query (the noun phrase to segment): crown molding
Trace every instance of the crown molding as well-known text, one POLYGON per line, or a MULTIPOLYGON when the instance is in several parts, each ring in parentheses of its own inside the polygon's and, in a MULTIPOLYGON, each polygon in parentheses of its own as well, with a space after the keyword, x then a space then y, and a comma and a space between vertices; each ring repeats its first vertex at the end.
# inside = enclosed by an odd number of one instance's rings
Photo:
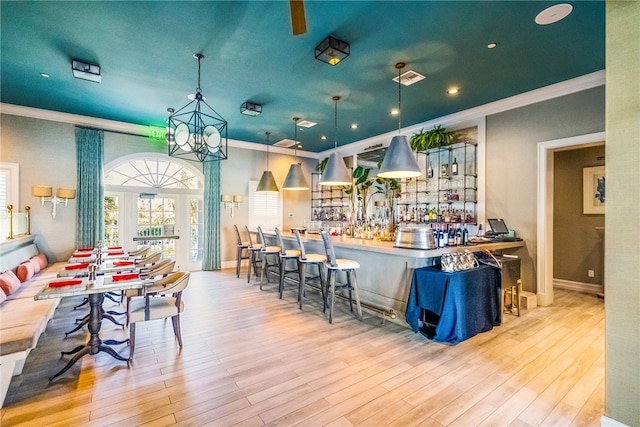
MULTIPOLYGON (((426 127, 434 126, 438 124, 452 128, 462 128, 477 123, 481 118, 513 109, 556 98, 600 86, 605 85, 605 69, 592 73, 496 101, 449 115, 430 120, 408 127, 402 128, 400 134, 409 136, 426 127)), ((60 112, 10 104, 0 103, 0 111, 4 114, 14 115, 73 124, 80 126, 92 127, 110 131, 143 136, 148 135, 148 127, 139 125, 60 112)), ((385 147, 389 145, 391 138, 396 135, 398 131, 392 131, 352 143, 338 148, 338 152, 344 156, 352 155, 362 152, 371 145, 381 144, 385 147)), ((266 151, 265 145, 229 139, 229 146, 237 148, 262 151, 266 151)), ((328 156, 334 149, 332 148, 319 153, 315 153, 298 150, 298 155, 302 157, 319 159, 328 156)), ((281 154, 291 154, 291 149, 271 146, 270 151, 281 154)))
MULTIPOLYGON (((557 83, 476 107, 427 121, 401 129, 400 134, 409 137, 422 129, 440 125, 454 129, 460 129, 474 125, 485 117, 529 105, 605 85, 605 69, 582 76, 557 83)), ((397 129, 390 132, 355 142, 338 148, 338 152, 343 156, 350 156, 365 151, 365 148, 373 145, 380 144, 387 148, 392 137, 398 134, 397 129)), ((320 158, 327 157, 334 150, 333 148, 319 153, 320 158)))

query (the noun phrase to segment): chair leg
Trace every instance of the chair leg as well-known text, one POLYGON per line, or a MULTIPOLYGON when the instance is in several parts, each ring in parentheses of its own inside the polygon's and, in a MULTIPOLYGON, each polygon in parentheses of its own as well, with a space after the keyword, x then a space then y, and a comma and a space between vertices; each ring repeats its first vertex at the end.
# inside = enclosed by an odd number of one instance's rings
POLYGON ((135 344, 135 323, 131 323, 129 326, 130 336, 129 342, 130 348, 130 353, 129 360, 132 360, 134 354, 135 344))
POLYGON ((239 279, 240 274, 240 270, 242 255, 242 251, 243 251, 242 247, 238 247, 237 252, 237 259, 236 274, 239 279))
POLYGON ((180 317, 181 316, 177 315, 176 316, 172 316, 172 324, 174 332, 174 334, 178 340, 179 345, 182 349, 183 344, 182 343, 181 333, 180 324, 180 317))
POLYGON ((281 257, 279 261, 279 299, 282 299, 284 287, 284 279, 286 267, 286 260, 281 257))
POLYGON ((328 300, 329 288, 331 280, 331 275, 332 270, 328 269, 330 270, 327 270, 326 283, 325 281, 326 291, 324 292, 323 299, 323 313, 326 313, 326 309, 329 301, 328 300))
POLYGON ((299 274, 300 278, 299 283, 298 293, 299 309, 302 310, 303 303, 305 290, 306 276, 306 263, 302 262, 299 262, 299 274))
POLYGON ((330 270, 331 272, 331 279, 329 285, 330 304, 329 311, 329 323, 332 324, 333 310, 334 310, 335 302, 335 285, 337 272, 335 271, 330 270))
POLYGON ((356 304, 358 316, 359 320, 362 321, 363 319, 358 289, 357 284, 356 270, 353 270, 349 273, 353 275, 352 280, 352 285, 355 295, 356 304))
POLYGON ((350 311, 353 312, 353 306, 352 287, 351 274, 353 270, 347 270, 346 272, 347 288, 349 297, 350 311))
POLYGON ((326 301, 326 294, 327 278, 325 277, 325 273, 324 264, 322 263, 317 263, 319 278, 320 276, 320 286, 323 303, 326 301))

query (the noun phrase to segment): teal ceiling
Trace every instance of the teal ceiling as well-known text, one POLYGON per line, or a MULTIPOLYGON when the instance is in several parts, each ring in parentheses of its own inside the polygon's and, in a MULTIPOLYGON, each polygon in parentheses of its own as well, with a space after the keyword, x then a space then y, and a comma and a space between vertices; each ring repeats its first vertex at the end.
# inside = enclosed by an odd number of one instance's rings
POLYGON ((192 54, 203 52, 201 87, 208 103, 228 122, 229 138, 264 144, 264 131, 272 131, 271 142, 294 137, 293 116, 319 123, 315 127, 297 132, 305 150, 319 152, 334 146, 334 94, 343 97, 338 106, 338 139, 340 146, 397 129, 399 119, 388 112, 398 104, 398 85, 390 79, 396 76, 395 62, 405 61, 408 69, 427 75, 426 79, 402 89, 402 126, 415 124, 603 69, 605 65, 605 5, 603 1, 570 1, 574 11, 564 20, 542 27, 533 21, 540 11, 558 2, 534 1, 308 1, 304 2, 308 31, 305 35, 292 36, 288 1, 2 1, 1 8, 1 102, 144 125, 164 126, 168 107, 180 109, 197 86, 197 63, 192 54), (330 33, 351 44, 351 55, 335 67, 314 59, 314 47, 330 33), (98 84, 71 77, 71 59, 100 64, 103 83, 98 84), (238 112, 245 100, 263 104, 263 114, 253 118, 238 112), (448 96, 445 91, 453 85, 462 88, 457 96, 448 96), (498 43, 495 49, 486 48, 492 42, 498 43))

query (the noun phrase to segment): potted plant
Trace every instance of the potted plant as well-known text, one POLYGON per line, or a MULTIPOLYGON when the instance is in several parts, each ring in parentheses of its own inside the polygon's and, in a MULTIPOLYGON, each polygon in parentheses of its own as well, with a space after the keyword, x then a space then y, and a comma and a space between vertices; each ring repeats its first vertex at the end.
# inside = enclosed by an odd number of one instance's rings
POLYGON ((424 129, 410 137, 410 146, 415 151, 425 151, 429 149, 436 148, 448 145, 452 143, 454 138, 454 132, 448 130, 440 125, 436 125, 433 129, 425 131, 424 129))

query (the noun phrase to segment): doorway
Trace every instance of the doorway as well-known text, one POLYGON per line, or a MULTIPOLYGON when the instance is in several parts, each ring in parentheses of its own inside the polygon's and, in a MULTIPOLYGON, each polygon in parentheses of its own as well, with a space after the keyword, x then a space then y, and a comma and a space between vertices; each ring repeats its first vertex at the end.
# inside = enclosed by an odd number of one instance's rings
POLYGON ((553 258, 554 190, 554 153, 558 151, 601 145, 605 140, 605 131, 591 134, 542 142, 538 143, 537 152, 538 167, 537 186, 538 190, 537 199, 537 267, 538 271, 537 278, 537 305, 546 306, 553 303, 553 258))

